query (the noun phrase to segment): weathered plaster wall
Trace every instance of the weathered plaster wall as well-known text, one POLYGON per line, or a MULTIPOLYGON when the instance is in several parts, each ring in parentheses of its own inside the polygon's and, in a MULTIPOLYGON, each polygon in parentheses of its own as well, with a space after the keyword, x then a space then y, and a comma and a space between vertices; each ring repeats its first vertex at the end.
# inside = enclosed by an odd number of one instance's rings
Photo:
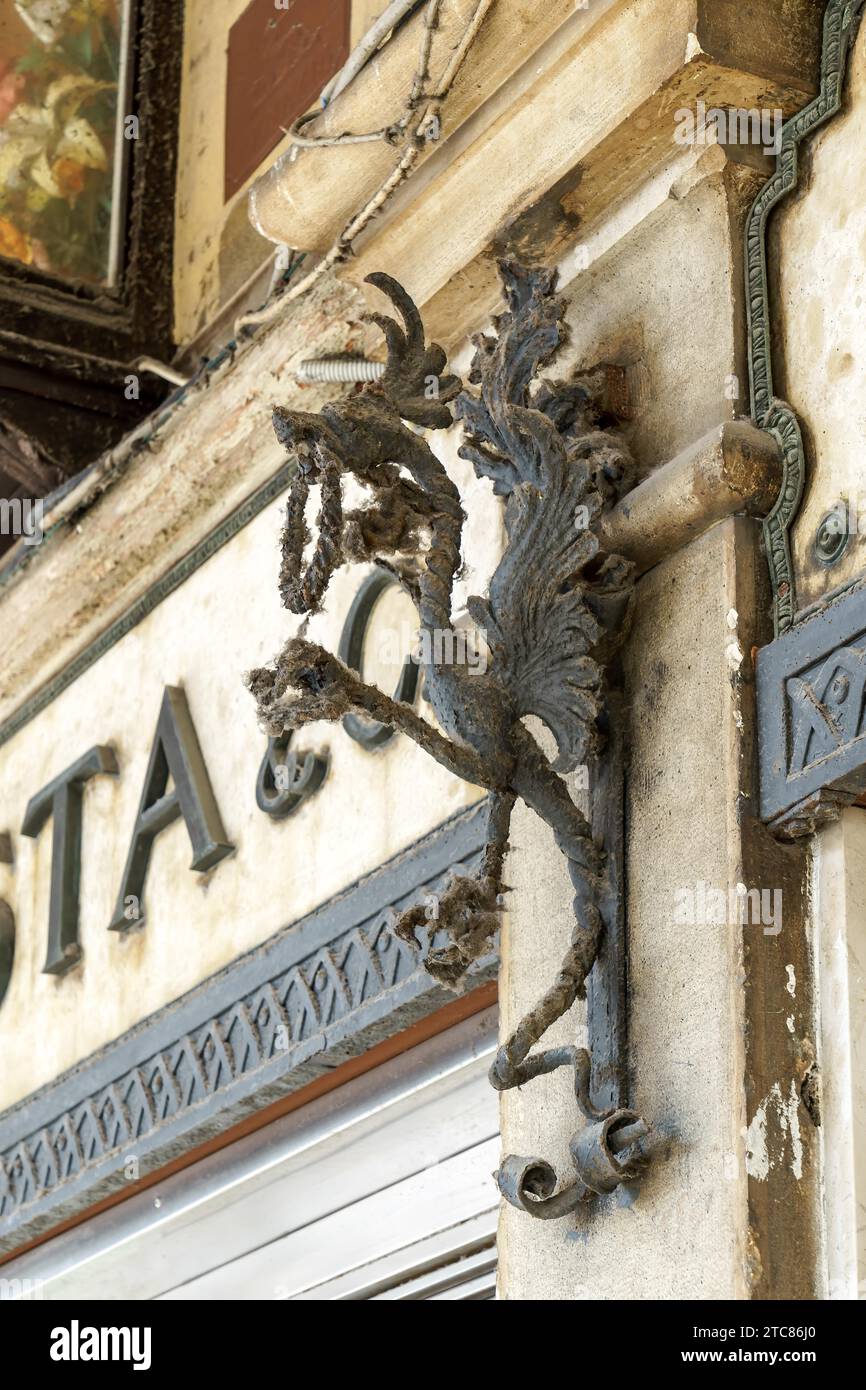
MULTIPOLYGON (((866 127, 866 28, 861 28, 849 65, 844 110, 814 141, 803 165, 800 193, 780 212, 772 240, 777 294, 777 393, 790 401, 803 426, 807 456, 806 492, 791 534, 798 602, 801 609, 862 575, 866 559, 866 476, 863 465, 864 392, 863 321, 866 302, 866 184, 862 156, 866 127), (812 552, 821 519, 839 500, 848 504, 848 545, 839 562, 825 569, 812 552)), ((819 969, 821 1020, 820 1042, 824 1216, 826 1235, 826 1296, 835 1299, 863 1297, 866 1266, 862 1224, 865 1143, 863 1113, 864 928, 866 909, 863 886, 866 869, 866 816, 853 808, 837 824, 824 828, 815 839, 813 921, 819 969)))
MULTIPOLYGON (((755 174, 729 162, 717 146, 667 184, 663 200, 618 239, 570 284, 568 322, 572 338, 554 373, 565 376, 575 367, 598 361, 614 362, 639 369, 634 373, 632 445, 644 473, 667 462, 718 424, 734 418, 746 409, 743 346, 737 334, 737 303, 739 296, 739 248, 731 228, 741 214, 745 194, 758 185, 755 174)), ((574 275, 575 255, 564 260, 565 273, 574 275)))
POLYGON ((804 606, 858 574, 866 563, 866 480, 863 467, 864 397, 866 393, 866 357, 863 352, 866 305, 866 175, 862 155, 866 134, 866 29, 862 27, 850 63, 846 109, 815 139, 801 182, 802 192, 780 212, 774 238, 780 291, 777 319, 781 355, 777 393, 789 399, 806 430, 809 472, 803 505, 792 531, 799 604, 804 606), (818 566, 811 551, 820 519, 840 497, 855 505, 857 517, 846 555, 829 570, 818 566))
MULTIPOLYGON (((495 308, 498 288, 494 261, 503 253, 545 264, 558 257, 579 236, 594 232, 620 202, 669 165, 676 150, 677 114, 703 100, 708 108, 778 108, 789 115, 802 108, 811 94, 819 12, 811 0, 771 0, 745 10, 740 0, 595 0, 587 7, 578 6, 536 54, 465 123, 403 188, 358 242, 358 256, 347 261, 341 273, 358 283, 374 267, 393 270, 423 306, 432 333, 450 346, 495 308)), ((273 216, 259 223, 269 236, 292 240, 297 232, 297 206, 326 201, 328 162, 314 159, 276 168, 252 195, 254 210, 267 190, 273 216)), ((365 167, 359 156, 356 179, 343 178, 335 198, 358 186, 365 167)), ((509 23, 524 5, 495 6, 492 14, 509 23)), ((445 130, 451 128, 446 103, 445 130)))

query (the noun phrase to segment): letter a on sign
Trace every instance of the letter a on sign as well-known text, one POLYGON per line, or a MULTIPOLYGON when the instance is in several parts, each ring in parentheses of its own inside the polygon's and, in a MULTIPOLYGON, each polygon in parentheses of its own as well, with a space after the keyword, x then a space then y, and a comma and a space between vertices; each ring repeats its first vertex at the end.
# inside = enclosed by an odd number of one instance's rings
POLYGON ((110 930, 121 931, 144 922, 143 891, 154 839, 180 816, 184 819, 193 849, 192 869, 199 872, 207 871, 234 850, 225 832, 184 692, 178 687, 166 687, 127 861, 110 930), (131 900, 139 904, 138 910, 130 917, 128 904, 131 900), (172 791, 166 792, 170 776, 174 785, 172 791))

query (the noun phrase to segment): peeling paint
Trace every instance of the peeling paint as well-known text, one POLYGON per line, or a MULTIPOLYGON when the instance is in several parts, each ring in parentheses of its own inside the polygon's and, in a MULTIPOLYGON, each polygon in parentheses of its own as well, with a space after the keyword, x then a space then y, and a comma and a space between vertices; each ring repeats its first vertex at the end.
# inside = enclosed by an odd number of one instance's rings
POLYGON ((803 1163, 803 1148, 799 1122, 799 1110, 800 1096, 796 1082, 792 1079, 790 1089, 790 1097, 786 1105, 782 1100, 779 1086, 774 1087, 774 1094, 778 1091, 779 1117, 783 1131, 787 1128, 790 1137, 791 1155, 790 1165, 792 1173, 797 1180, 802 1179, 803 1163))
POLYGON ((744 660, 744 655, 738 642, 731 642, 726 649, 726 658, 731 669, 735 671, 740 668, 744 660))
POLYGON ((787 1164, 796 1180, 801 1180, 803 1172, 803 1146, 799 1120, 800 1095, 796 1080, 792 1079, 790 1085, 790 1097, 786 1099, 778 1082, 774 1084, 765 1100, 758 1107, 746 1133, 746 1167, 749 1177, 766 1182, 770 1172, 779 1162, 787 1164), (781 1135, 781 1147, 778 1155, 771 1155, 768 1143, 768 1123, 774 1110, 776 1114, 781 1135))
POLYGON ((793 964, 787 964, 786 969, 787 979, 786 988, 792 998, 796 997, 796 978, 793 964))
POLYGON ((685 54, 685 62, 689 63, 693 61, 704 53, 700 40, 695 32, 689 32, 687 39, 685 54))
POLYGON ((769 1175, 770 1164, 766 1140, 766 1109, 762 1105, 756 1112, 746 1132, 746 1170, 748 1176, 764 1182, 769 1175))

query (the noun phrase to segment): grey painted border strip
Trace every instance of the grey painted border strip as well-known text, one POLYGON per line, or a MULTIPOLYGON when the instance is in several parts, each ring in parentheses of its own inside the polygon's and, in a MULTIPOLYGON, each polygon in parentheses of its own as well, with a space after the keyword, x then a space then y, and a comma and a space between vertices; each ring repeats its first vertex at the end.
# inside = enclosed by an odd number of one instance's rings
MULTIPOLYGON (((472 870, 479 861, 486 827, 485 801, 461 813, 326 904, 278 934, 90 1058, 0 1116, 0 1249, 11 1249, 124 1186, 126 1163, 133 1154, 145 1174, 190 1148, 442 1007, 454 996, 434 983, 423 968, 422 951, 396 940, 386 927, 389 914, 429 892, 441 892, 454 865, 472 870), (281 1027, 288 1040, 284 1047, 276 1040, 281 1027)), ((474 970, 468 988, 495 977, 496 957, 492 954, 474 970)))
POLYGON ((206 562, 288 488, 291 474, 290 465, 284 465, 276 474, 247 499, 188 553, 177 562, 118 618, 54 677, 29 698, 0 725, 0 748, 48 706, 179 587, 206 562))

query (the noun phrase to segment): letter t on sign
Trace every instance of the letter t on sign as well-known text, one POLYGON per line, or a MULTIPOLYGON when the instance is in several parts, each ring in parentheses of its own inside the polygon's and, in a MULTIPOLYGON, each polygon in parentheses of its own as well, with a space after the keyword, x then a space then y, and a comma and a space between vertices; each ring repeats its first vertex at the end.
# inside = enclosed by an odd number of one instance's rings
POLYGON ((192 869, 203 873, 235 849, 227 839, 184 691, 176 687, 166 687, 122 883, 109 930, 122 931, 144 922, 142 899, 153 843, 157 836, 179 817, 183 816, 193 848, 192 869), (167 792, 169 776, 174 781, 173 791, 167 792), (131 913, 128 907, 130 901, 138 906, 131 913))
POLYGON ((117 775, 118 768, 114 752, 106 746, 96 746, 30 800, 22 826, 22 835, 36 838, 49 817, 53 815, 53 833, 49 920, 48 953, 42 973, 63 974, 75 965, 82 955, 78 937, 83 785, 93 777, 102 774, 117 775))

